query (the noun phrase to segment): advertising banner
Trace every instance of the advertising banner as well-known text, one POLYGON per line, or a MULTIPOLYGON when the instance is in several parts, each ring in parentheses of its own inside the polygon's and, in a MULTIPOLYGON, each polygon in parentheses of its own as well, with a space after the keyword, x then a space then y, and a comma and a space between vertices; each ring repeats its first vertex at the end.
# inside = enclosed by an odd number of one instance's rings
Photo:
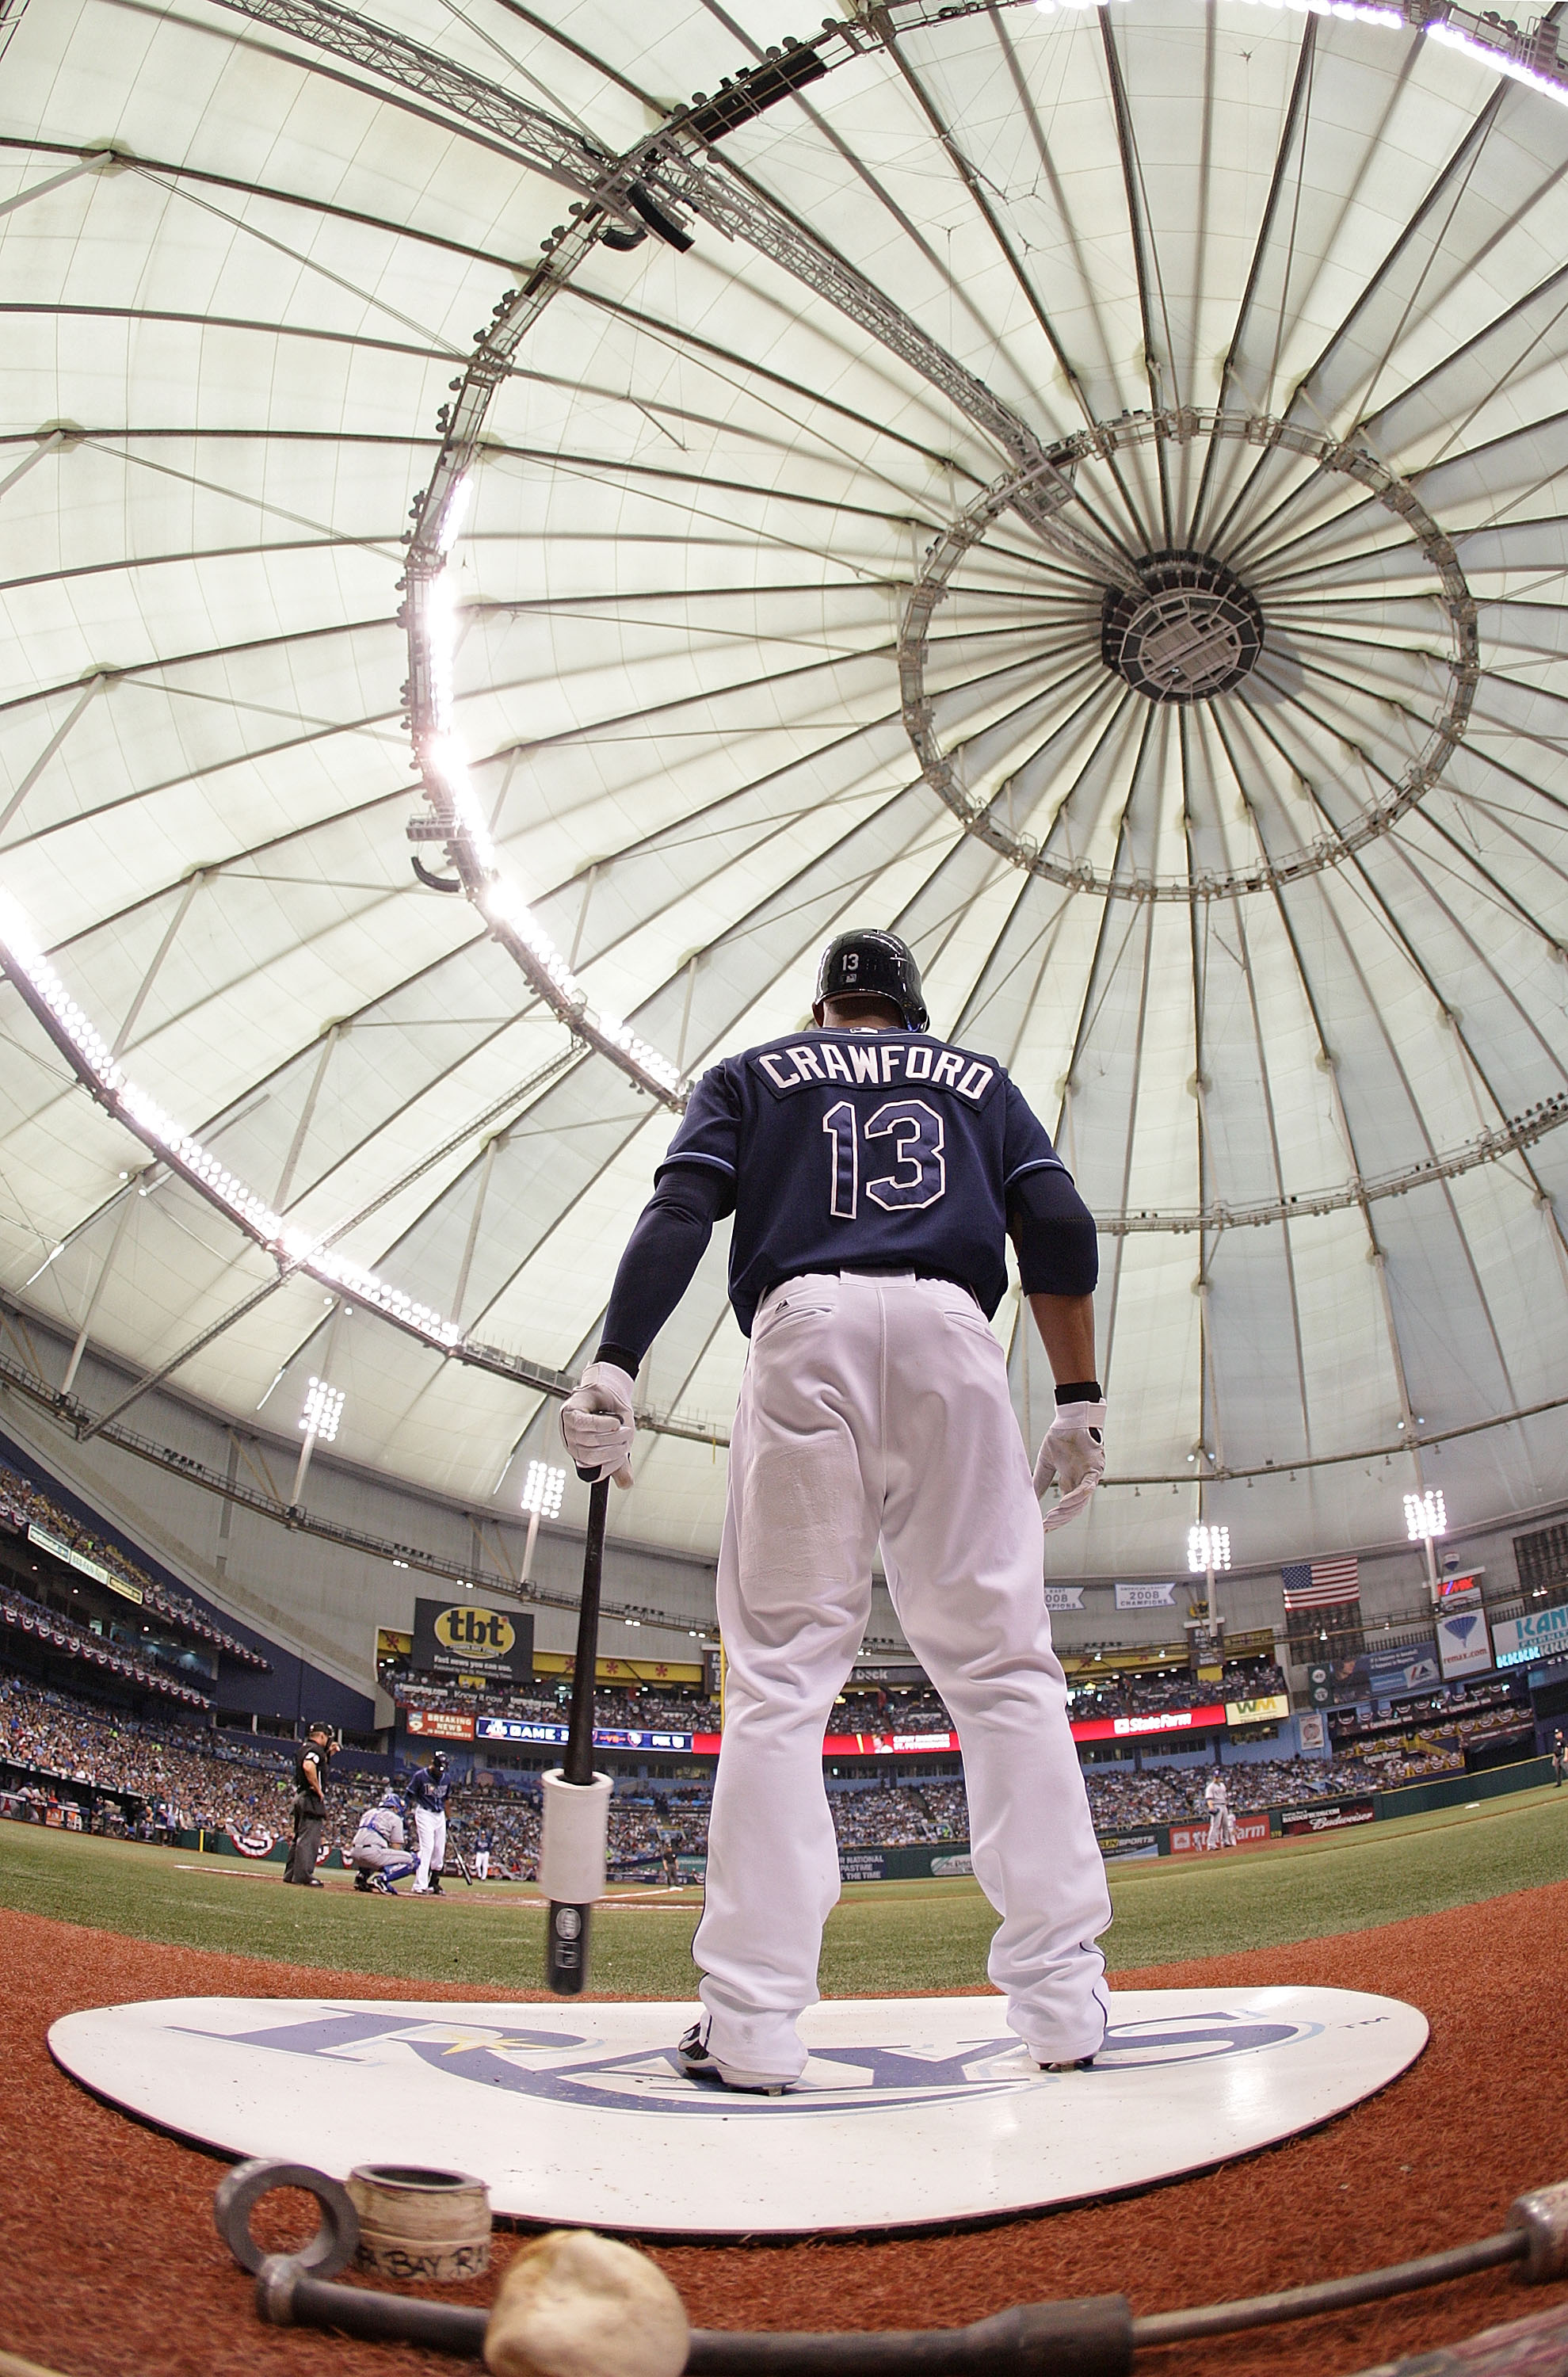
POLYGON ((1501 1667, 1533 1662, 1544 1663, 1568 1654, 1568 1605, 1560 1605, 1541 1611, 1528 1613, 1519 1619, 1498 1622, 1493 1630, 1493 1646, 1496 1665, 1501 1667))
POLYGON ((1437 1645, 1442 1675, 1447 1679, 1490 1671, 1493 1663, 1486 1616, 1479 1607, 1451 1613, 1446 1610, 1437 1620, 1437 1645))
POLYGON ((1117 1580, 1115 1583, 1115 1607, 1119 1611, 1146 1609, 1171 1607, 1177 1587, 1175 1581, 1152 1583, 1117 1580))
MULTIPOLYGON (((624 1684, 684 1684, 697 1686, 704 1683, 704 1666, 699 1662, 634 1660, 600 1654, 594 1665, 597 1681, 624 1684)), ((535 1678, 569 1678, 575 1670, 575 1654, 539 1650, 534 1656, 535 1678)))
POLYGON ((959 1737, 953 1731, 916 1734, 861 1733, 827 1736, 823 1744, 824 1754, 873 1756, 955 1753, 959 1750, 959 1737))
POLYGON ((1476 1607, 1481 1600, 1481 1571, 1464 1575, 1442 1576, 1438 1583, 1438 1600, 1443 1611, 1458 1610, 1476 1607))
POLYGON ((1217 1619, 1212 1627, 1205 1617, 1200 1619, 1189 1619, 1183 1622, 1190 1665, 1195 1673, 1210 1667, 1217 1668, 1222 1666, 1225 1654, 1225 1623, 1217 1619))
POLYGON ((881 1850, 842 1848, 839 1852, 839 1866, 842 1881, 880 1881, 886 1878, 886 1858, 881 1850))
POLYGON ((1298 1718, 1298 1731, 1300 1749, 1305 1752, 1323 1752, 1327 1746, 1325 1720, 1321 1714, 1304 1713, 1298 1718))
POLYGON ((1307 1670, 1309 1697, 1314 1708, 1333 1708, 1353 1706, 1359 1701, 1370 1698, 1365 1658, 1353 1658, 1311 1664, 1307 1670))
POLYGON ((1296 1836, 1371 1823, 1374 1820, 1375 1807, 1371 1798, 1349 1799, 1326 1800, 1280 1811, 1280 1831, 1287 1836, 1296 1836))
POLYGON ((1083 1587, 1047 1583, 1044 1590, 1045 1606, 1047 1610, 1055 1612, 1082 1610, 1083 1604, 1083 1587))
MULTIPOLYGON (((1269 1818, 1266 1812, 1237 1812, 1234 1816, 1237 1848, 1253 1848, 1266 1845, 1270 1836, 1269 1818)), ((1206 1852, 1209 1821, 1207 1817, 1196 1822, 1186 1824, 1173 1824, 1170 1828, 1170 1852, 1173 1856, 1206 1852)))
POLYGON ((412 1659, 415 1670, 438 1676, 472 1675, 511 1683, 525 1683, 533 1680, 533 1620, 531 1615, 490 1608, 472 1600, 450 1603, 416 1598, 412 1659))
POLYGON ((1442 1679, 1435 1641, 1430 1640, 1386 1650, 1360 1654, 1354 1657, 1308 1666, 1309 1695, 1314 1707, 1341 1707, 1375 1700, 1386 1700, 1437 1688, 1442 1679))
POLYGON ((467 1741, 474 1738, 475 1719, 467 1714, 444 1711, 411 1709, 406 1714, 406 1732, 412 1736, 441 1739, 467 1741))
POLYGON ((1161 1854, 1161 1836, 1159 1832, 1151 1826, 1112 1834, 1096 1834, 1103 1858, 1107 1862, 1156 1857, 1161 1854))
POLYGON ((1379 1701, 1437 1687, 1442 1680, 1435 1641, 1428 1640, 1384 1652, 1374 1651, 1366 1654, 1370 1697, 1379 1701))
POLYGON ((136 1604, 141 1604, 145 1598, 142 1590, 112 1571, 105 1566, 51 1532, 30 1521, 27 1530, 28 1538, 52 1557, 136 1604))
POLYGON ((1132 1715, 1076 1721, 1070 1724, 1073 1739, 1082 1741, 1156 1736, 1225 1727, 1227 1711, 1223 1703, 1212 1703, 1191 1708, 1166 1710, 1132 1715))
POLYGON ((930 1871, 933 1877, 948 1877, 969 1876, 973 1874, 973 1860, 969 1851, 935 1855, 930 1861, 930 1871))
MULTIPOLYGON (((703 1745, 716 1752, 719 1736, 700 1737, 678 1730, 595 1727, 592 1738, 595 1748, 687 1752, 703 1745)), ((470 1734, 447 1738, 474 1738, 481 1741, 505 1741, 559 1748, 568 1742, 569 1727, 560 1723, 482 1715, 472 1721, 470 1734)), ((414 1712, 409 1714, 409 1732, 429 1729, 414 1727, 414 1712)))
POLYGON ((542 1721, 480 1715, 475 1722, 475 1736, 480 1740, 508 1741, 547 1746, 564 1745, 569 1738, 569 1729, 566 1726, 542 1721))
POLYGON ((1228 1723, 1233 1726, 1280 1722, 1289 1714, 1288 1698, 1285 1695, 1276 1694, 1251 1699, 1226 1702, 1226 1714, 1228 1723))

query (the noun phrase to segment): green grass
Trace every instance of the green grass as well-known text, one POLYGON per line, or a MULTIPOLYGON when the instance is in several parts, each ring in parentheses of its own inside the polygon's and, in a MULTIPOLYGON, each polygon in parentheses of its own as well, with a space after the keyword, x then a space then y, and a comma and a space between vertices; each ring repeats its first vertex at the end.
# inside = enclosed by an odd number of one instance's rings
MULTIPOLYGON (((544 1919, 528 1887, 466 1892, 459 1881, 441 1901, 365 1899, 338 1877, 320 1893, 284 1890, 280 1868, 97 1840, 0 1823, 0 1905, 147 1940, 379 1976, 505 1987, 537 1987, 542 1972, 544 1919)), ((1116 1920, 1104 1943, 1113 1971, 1269 1946, 1378 1925, 1568 1879, 1568 1793, 1547 1790, 1220 1857, 1152 1861, 1110 1869, 1116 1920)), ((820 1981, 826 1995, 942 1990, 980 1981, 995 1917, 972 1881, 849 1885, 827 1929, 820 1981)), ((696 1893, 638 1893, 615 1897, 594 1917, 593 1984, 598 1989, 649 1998, 690 1998, 695 1985, 688 1949, 700 1909, 696 1893)))

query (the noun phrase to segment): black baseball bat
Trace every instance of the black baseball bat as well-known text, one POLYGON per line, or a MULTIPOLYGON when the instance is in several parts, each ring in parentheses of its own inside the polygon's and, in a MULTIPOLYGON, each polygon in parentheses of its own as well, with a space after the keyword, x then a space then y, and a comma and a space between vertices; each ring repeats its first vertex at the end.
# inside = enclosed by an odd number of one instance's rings
MULTIPOLYGON (((594 1693, 602 1571, 610 1480, 605 1476, 593 1483, 591 1489, 568 1743, 562 1772, 566 1784, 581 1787, 592 1785, 594 1693)), ((566 1995, 581 1993, 588 1978, 592 1904, 551 1903, 547 1925, 545 1978, 551 1992, 566 1995)))

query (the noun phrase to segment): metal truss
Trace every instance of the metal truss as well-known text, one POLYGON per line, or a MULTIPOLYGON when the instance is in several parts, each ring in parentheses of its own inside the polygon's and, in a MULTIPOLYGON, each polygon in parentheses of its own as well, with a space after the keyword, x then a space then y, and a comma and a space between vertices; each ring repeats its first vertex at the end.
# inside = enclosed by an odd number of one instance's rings
POLYGON ((1190 1212, 1171 1214, 1151 1211, 1095 1218, 1097 1232, 1108 1237, 1147 1233, 1184 1234, 1269 1225, 1365 1205, 1371 1201, 1406 1195, 1431 1182, 1451 1179, 1532 1145, 1568 1121, 1568 1092, 1560 1093, 1486 1131, 1447 1155, 1430 1157, 1395 1173, 1357 1179, 1340 1188, 1313 1194, 1285 1197, 1246 1205, 1214 1204, 1190 1212))
MULTIPOLYGON (((1022 516, 1047 547, 1088 568, 1102 584, 1128 580, 1126 559, 1066 519, 1078 463, 1129 438, 1184 433, 1159 415, 1094 428, 1047 449, 1025 422, 844 258, 722 161, 714 141, 806 83, 917 30, 1027 3, 1023 0, 888 0, 779 49, 671 114, 666 124, 618 156, 546 111, 401 34, 326 0, 219 0, 217 4, 355 64, 498 142, 533 171, 577 194, 571 224, 557 225, 525 284, 502 297, 440 416, 441 453, 414 512, 401 619, 409 643, 408 723, 432 815, 414 832, 444 841, 458 880, 534 988, 577 1036, 672 1109, 685 1104, 680 1070, 618 1018, 600 1014, 516 889, 503 879, 451 726, 451 688, 443 656, 450 634, 438 591, 488 407, 526 333, 604 235, 622 247, 651 234, 685 248, 695 220, 767 257, 938 390, 1005 455, 1011 468, 987 504, 1022 516)), ((1455 638, 1453 693, 1425 753, 1359 829, 1232 880, 1160 885, 1127 878, 1093 879, 1020 844, 1003 854, 1079 889, 1139 898, 1199 898, 1270 884, 1335 863, 1421 798, 1462 735, 1476 677, 1475 613, 1447 541, 1373 457, 1310 439, 1300 445, 1323 466, 1359 477, 1408 523, 1437 569, 1455 638)), ((1369 19, 1441 35, 1554 97, 1568 99, 1551 23, 1534 19, 1526 31, 1446 0, 1403 0, 1400 7, 1367 8, 1369 19)), ((972 814, 930 733, 916 678, 929 610, 943 590, 930 563, 906 616, 902 654, 906 714, 928 781, 970 830, 995 841, 994 822, 972 814)), ((1204 421, 1208 434, 1256 436, 1255 429, 1223 412, 1204 421)), ((1274 442, 1298 444, 1301 433, 1275 424, 1274 442)))
MULTIPOLYGON (((96 1435, 146 1462, 289 1529, 456 1583, 480 1589, 491 1596, 500 1591, 529 1605, 576 1610, 578 1599, 531 1582, 524 1587, 509 1577, 312 1513, 305 1506, 288 1506, 237 1476, 232 1479, 187 1454, 143 1435, 103 1415, 94 1417, 0 1347, 0 1380, 54 1419, 64 1422, 79 1438, 96 1435)), ((689 1631, 688 1619, 646 1605, 605 1599, 604 1614, 656 1625, 678 1634, 689 1631)), ((494 1511, 470 1511, 468 1518, 497 1523, 494 1511)))
POLYGON ((1267 451, 1280 448, 1364 487, 1406 528, 1437 581, 1436 598, 1448 621, 1452 644, 1447 695, 1422 751, 1384 797, 1367 806, 1355 825, 1230 874, 1195 873, 1165 880, 1071 861, 1007 826, 989 798, 971 793, 939 739, 933 703, 926 693, 925 670, 930 623, 961 564, 1013 501, 1012 482, 1004 479, 972 504, 930 548, 904 610, 898 652, 904 721, 928 783, 969 832, 1014 865, 1074 890, 1141 901, 1199 902, 1272 888, 1337 865, 1387 830, 1431 789, 1464 738, 1480 673, 1476 606, 1453 544, 1406 482, 1363 445, 1319 434, 1284 419, 1250 415, 1239 410, 1183 407, 1129 413, 1074 434, 1052 448, 1050 458, 1063 473, 1131 447, 1230 438, 1267 451))

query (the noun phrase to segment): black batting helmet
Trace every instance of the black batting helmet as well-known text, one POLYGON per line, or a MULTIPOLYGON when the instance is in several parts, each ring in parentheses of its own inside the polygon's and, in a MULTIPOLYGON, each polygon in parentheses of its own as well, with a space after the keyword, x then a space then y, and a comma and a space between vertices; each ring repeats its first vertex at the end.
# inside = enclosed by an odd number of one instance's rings
POLYGON ((918 967, 909 948, 896 936, 877 928, 856 928, 837 936, 823 951, 819 972, 814 1009, 820 1022, 821 1007, 828 999, 853 994, 873 995, 888 999, 898 1008, 908 1029, 922 1033, 928 1028, 928 1014, 922 995, 918 967))
POLYGON ((430 1755, 429 1763, 431 1772, 438 1778, 445 1772, 448 1762, 447 1754, 443 1751, 437 1749, 430 1755))

